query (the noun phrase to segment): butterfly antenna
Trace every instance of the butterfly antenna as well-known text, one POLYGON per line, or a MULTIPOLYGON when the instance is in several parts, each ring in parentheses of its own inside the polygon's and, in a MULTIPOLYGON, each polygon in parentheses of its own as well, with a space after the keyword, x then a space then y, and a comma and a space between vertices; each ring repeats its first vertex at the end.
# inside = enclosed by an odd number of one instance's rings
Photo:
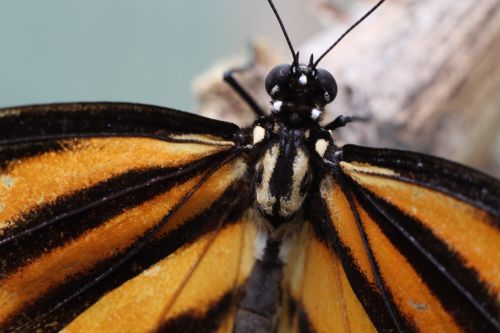
POLYGON ((274 4, 272 0, 268 0, 268 2, 272 9, 279 23, 285 38, 292 54, 293 58, 293 63, 298 66, 298 53, 296 53, 291 42, 285 27, 274 4))
POLYGON ((386 0, 381 0, 374 6, 364 15, 350 27, 332 44, 316 61, 313 68, 316 68, 319 63, 336 45, 348 34, 358 25, 371 14, 386 0))

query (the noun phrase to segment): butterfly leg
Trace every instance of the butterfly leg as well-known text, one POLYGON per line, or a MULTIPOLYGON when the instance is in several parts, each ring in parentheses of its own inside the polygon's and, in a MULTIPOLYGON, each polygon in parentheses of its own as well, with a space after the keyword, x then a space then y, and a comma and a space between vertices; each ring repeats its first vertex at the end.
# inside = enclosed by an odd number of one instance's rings
POLYGON ((353 117, 341 115, 337 117, 332 121, 323 127, 328 130, 334 130, 336 129, 344 126, 351 122, 357 122, 355 121, 365 122, 370 120, 370 118, 368 117, 361 117, 353 116, 353 117))
POLYGON ((243 88, 235 78, 233 74, 249 69, 253 65, 253 61, 244 66, 235 68, 225 71, 223 77, 224 81, 228 83, 235 91, 251 108, 258 117, 266 115, 263 111, 252 96, 243 88))

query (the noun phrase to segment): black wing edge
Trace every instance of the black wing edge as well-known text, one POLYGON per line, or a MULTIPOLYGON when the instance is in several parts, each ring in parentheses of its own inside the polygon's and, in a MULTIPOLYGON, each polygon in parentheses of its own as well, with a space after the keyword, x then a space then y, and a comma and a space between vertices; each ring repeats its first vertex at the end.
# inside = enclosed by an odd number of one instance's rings
MULTIPOLYGON (((433 189, 449 195, 483 210, 500 219, 500 187, 500 181, 491 176, 463 165, 440 158, 425 154, 393 149, 385 149, 364 147, 355 145, 344 145, 342 149, 342 161, 351 162, 369 163, 370 165, 388 168, 397 172, 399 176, 392 177, 433 189)), ((496 226, 500 226, 500 220, 496 226)))
POLYGON ((60 103, 33 105, 5 108, 0 108, 0 145, 63 138, 102 136, 141 136, 162 139, 168 139, 169 134, 204 134, 216 136, 231 141, 239 130, 237 125, 222 121, 212 119, 189 113, 163 107, 142 104, 113 102, 83 102, 81 103, 60 103))

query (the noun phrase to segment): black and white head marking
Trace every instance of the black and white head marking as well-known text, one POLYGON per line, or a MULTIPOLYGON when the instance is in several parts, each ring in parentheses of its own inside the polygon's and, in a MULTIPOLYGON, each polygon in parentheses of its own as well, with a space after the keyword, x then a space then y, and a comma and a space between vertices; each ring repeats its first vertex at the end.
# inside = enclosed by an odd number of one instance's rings
POLYGON ((271 112, 288 125, 293 126, 302 126, 312 123, 317 123, 321 118, 325 105, 333 101, 337 93, 337 86, 335 80, 331 74, 325 70, 321 69, 317 69, 312 65, 298 64, 294 63, 292 64, 283 64, 275 67, 268 75, 266 79, 266 89, 271 97, 271 112))

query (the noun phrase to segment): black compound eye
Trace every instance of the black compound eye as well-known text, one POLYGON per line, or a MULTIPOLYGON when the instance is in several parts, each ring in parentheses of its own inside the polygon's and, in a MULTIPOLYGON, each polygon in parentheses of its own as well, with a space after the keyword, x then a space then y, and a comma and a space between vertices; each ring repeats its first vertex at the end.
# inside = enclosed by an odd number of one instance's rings
POLYGON ((291 77, 291 64, 283 64, 277 66, 271 70, 267 76, 265 83, 266 90, 271 97, 279 96, 280 89, 286 89, 290 81, 291 77))
POLYGON ((327 70, 321 69, 317 69, 317 75, 316 77, 320 85, 323 90, 321 97, 325 104, 332 102, 335 98, 338 90, 336 82, 333 76, 327 70))

